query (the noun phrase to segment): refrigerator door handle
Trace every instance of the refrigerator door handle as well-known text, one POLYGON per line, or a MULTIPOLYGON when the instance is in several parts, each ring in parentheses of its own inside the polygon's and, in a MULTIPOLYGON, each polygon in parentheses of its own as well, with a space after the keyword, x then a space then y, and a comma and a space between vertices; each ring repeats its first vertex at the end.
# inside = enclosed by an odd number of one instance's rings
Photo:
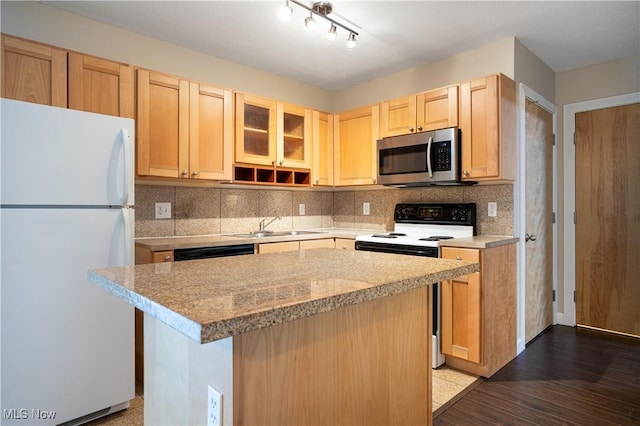
POLYGON ((125 266, 129 266, 134 264, 133 245, 134 238, 133 233, 133 225, 132 220, 131 209, 126 207, 121 209, 121 213, 123 218, 124 232, 124 240, 125 248, 124 252, 125 260, 125 266))
POLYGON ((124 155, 124 182, 122 198, 122 205, 130 205, 129 195, 129 191, 132 177, 129 168, 131 166, 133 166, 132 156, 133 152, 129 133, 126 128, 121 128, 121 138, 123 147, 124 155))

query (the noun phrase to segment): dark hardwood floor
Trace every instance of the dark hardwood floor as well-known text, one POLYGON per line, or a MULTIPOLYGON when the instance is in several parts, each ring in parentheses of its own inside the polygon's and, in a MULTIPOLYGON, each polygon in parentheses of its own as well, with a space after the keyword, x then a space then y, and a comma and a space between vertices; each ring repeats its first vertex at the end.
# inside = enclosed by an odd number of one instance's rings
POLYGON ((615 425, 640 425, 640 339, 563 326, 553 326, 530 343, 521 354, 490 378, 473 388, 465 395, 450 406, 438 412, 433 423, 438 426, 459 425, 615 425))

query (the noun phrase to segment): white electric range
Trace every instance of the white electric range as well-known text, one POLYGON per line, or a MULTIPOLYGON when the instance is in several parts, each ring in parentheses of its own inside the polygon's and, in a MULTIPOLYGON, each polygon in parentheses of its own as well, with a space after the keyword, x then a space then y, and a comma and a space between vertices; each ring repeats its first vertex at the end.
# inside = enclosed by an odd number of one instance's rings
MULTIPOLYGON (((397 204, 394 210, 394 231, 386 232, 356 236, 355 250, 373 251, 389 253, 430 257, 440 257, 439 245, 442 240, 469 237, 476 235, 476 207, 474 203, 455 204, 449 203, 433 204, 411 203, 397 204)), ((433 322, 432 345, 432 367, 436 368, 444 363, 444 356, 441 352, 440 339, 440 283, 433 283, 433 322)))

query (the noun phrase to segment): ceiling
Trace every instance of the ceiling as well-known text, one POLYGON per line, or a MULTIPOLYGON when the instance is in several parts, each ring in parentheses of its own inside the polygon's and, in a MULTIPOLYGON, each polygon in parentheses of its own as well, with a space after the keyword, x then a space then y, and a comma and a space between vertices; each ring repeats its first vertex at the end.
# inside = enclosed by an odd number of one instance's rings
MULTIPOLYGON (((296 80, 331 91, 342 89, 398 71, 439 60, 499 40, 515 37, 556 73, 624 57, 640 54, 640 1, 515 1, 332 1, 334 11, 328 16, 360 33, 355 49, 346 49, 347 32, 338 27, 338 41, 331 42, 324 38, 330 23, 316 16, 319 27, 315 33, 307 34, 303 21, 310 13, 292 3, 294 14, 286 21, 279 20, 276 14, 285 1, 238 1, 48 1, 44 3, 105 23, 221 58, 296 80)), ((312 1, 298 0, 310 7, 312 1)))

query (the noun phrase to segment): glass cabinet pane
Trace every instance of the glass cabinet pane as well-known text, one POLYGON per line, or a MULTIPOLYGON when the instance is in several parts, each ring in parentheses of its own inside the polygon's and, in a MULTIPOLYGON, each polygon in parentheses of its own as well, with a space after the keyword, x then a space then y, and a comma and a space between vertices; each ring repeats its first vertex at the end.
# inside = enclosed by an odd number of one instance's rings
POLYGON ((283 139, 284 146, 284 155, 285 159, 301 160, 305 160, 304 143, 304 116, 284 112, 284 141, 283 139))
POLYGON ((244 149, 245 153, 254 155, 269 156, 269 109, 249 104, 245 104, 244 115, 244 149))

